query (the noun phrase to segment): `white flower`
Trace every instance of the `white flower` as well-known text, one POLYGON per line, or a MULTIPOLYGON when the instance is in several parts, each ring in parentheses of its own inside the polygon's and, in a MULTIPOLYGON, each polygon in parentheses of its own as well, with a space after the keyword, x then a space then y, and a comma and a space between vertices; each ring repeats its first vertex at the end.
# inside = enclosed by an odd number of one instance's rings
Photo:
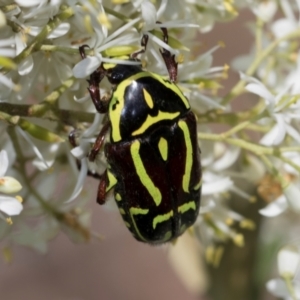
POLYGON ((277 216, 282 213, 288 208, 292 210, 297 213, 300 213, 300 201, 299 194, 300 196, 299 181, 297 185, 293 182, 290 182, 283 190, 283 194, 276 199, 276 200, 272 202, 262 209, 259 210, 259 213, 267 217, 273 217, 277 216))
POLYGON ((213 97, 208 93, 210 92, 214 92, 215 88, 211 88, 211 91, 207 88, 201 86, 203 82, 212 82, 213 85, 218 79, 222 78, 226 72, 227 67, 212 67, 213 61, 213 54, 220 46, 215 46, 206 52, 202 54, 197 56, 196 59, 190 60, 188 59, 178 66, 178 84, 189 99, 192 107, 195 112, 202 113, 210 109, 225 109, 225 107, 220 104, 221 98, 213 97))
POLYGON ((298 269, 300 261, 300 255, 299 251, 296 246, 290 245, 283 247, 278 253, 277 258, 278 266, 278 270, 281 277, 288 277, 293 278, 295 275, 298 269))
POLYGON ((273 17, 275 14, 277 10, 277 3, 274 1, 270 0, 268 1, 260 2, 252 9, 256 16, 257 16, 262 20, 265 22, 269 22, 273 17))
MULTIPOLYGON (((8 194, 9 193, 16 193, 21 190, 22 187, 20 183, 14 178, 8 176, 4 176, 8 168, 9 163, 7 154, 5 150, 0 151, 0 192, 8 194)), ((0 211, 4 213, 9 216, 19 215, 23 208, 23 206, 17 198, 0 194, 0 211)))
MULTIPOLYGON (((281 6, 284 14, 285 14, 285 18, 283 18, 279 19, 272 24, 272 31, 274 35, 278 38, 282 37, 299 28, 300 23, 300 19, 296 20, 295 12, 289 1, 280 1, 281 6)), ((295 0, 298 9, 297 13, 299 13, 300 4, 300 0, 295 0)), ((286 43, 281 44, 286 46, 286 43)))
POLYGON ((83 78, 89 75, 94 71, 100 66, 101 62, 117 63, 130 64, 140 64, 138 63, 128 61, 128 62, 123 60, 113 59, 102 57, 101 52, 111 47, 118 45, 134 43, 139 39, 131 34, 125 34, 117 39, 117 35, 118 36, 125 31, 131 28, 139 19, 138 18, 131 21, 119 29, 109 36, 107 36, 107 30, 103 28, 99 28, 96 30, 97 38, 96 42, 93 48, 95 53, 95 57, 88 56, 75 65, 73 69, 73 73, 76 78, 83 78))
MULTIPOLYGON (((1 94, 2 100, 11 101, 17 100, 25 102, 28 96, 35 98, 35 94, 40 95, 41 90, 47 93, 59 85, 63 81, 72 76, 71 69, 66 61, 66 56, 59 51, 46 53, 38 50, 34 55, 29 55, 17 65, 17 70, 19 77, 14 70, 9 74, 19 85, 22 89, 7 95, 1 94)), ((13 10, 5 16, 20 28, 17 32, 13 32, 9 35, 14 42, 10 44, 15 45, 14 53, 18 55, 24 51, 30 41, 39 34, 53 16, 52 13, 60 4, 55 0, 50 3, 39 2, 40 6, 31 6, 27 9, 28 15, 18 10, 13 10), (37 17, 43 8, 43 14, 37 17)), ((58 39, 64 37, 65 42, 69 40, 66 36, 70 29, 70 23, 64 22, 55 28, 47 37, 53 45, 56 45, 58 39)), ((28 2, 28 4, 34 5, 34 2, 28 2)), ((23 5, 27 1, 20 1, 23 5)))
POLYGON ((203 175, 203 182, 202 195, 205 195, 216 194, 228 191, 229 189, 233 184, 233 183, 229 177, 221 176, 219 176, 213 173, 207 172, 203 175))
POLYGON ((291 300, 300 299, 300 282, 295 282, 297 281, 292 282, 293 289, 295 294, 296 298, 292 297, 285 281, 282 279, 276 278, 278 279, 273 279, 267 282, 266 286, 267 290, 275 296, 278 297, 282 298, 285 300, 291 300))
POLYGON ((273 217, 277 216, 286 210, 288 206, 287 203, 286 199, 283 194, 281 196, 276 199, 276 200, 272 202, 262 209, 259 210, 259 213, 264 216, 267 217, 273 217))
POLYGON ((44 1, 44 3, 47 1, 33 0, 16 0, 16 3, 21 6, 24 7, 30 7, 35 6, 39 4, 43 4, 44 1))
POLYGON ((281 249, 278 253, 277 258, 278 270, 281 277, 279 280, 279 278, 273 279, 267 282, 266 286, 269 292, 276 296, 287 300, 291 300, 300 299, 300 284, 298 280, 293 280, 298 270, 299 265, 300 261, 300 255, 299 250, 296 246, 292 245, 287 245, 281 249))
POLYGON ((295 128, 291 125, 292 120, 296 119, 300 120, 300 109, 297 105, 289 104, 292 95, 287 92, 291 88, 292 82, 287 86, 282 87, 278 92, 277 95, 273 95, 266 87, 262 82, 257 79, 241 74, 241 78, 249 82, 245 87, 248 91, 257 95, 261 97, 265 102, 265 108, 268 112, 270 116, 269 121, 275 122, 275 123, 269 132, 262 137, 260 143, 267 146, 275 145, 279 145, 284 139, 287 134, 291 136, 297 143, 300 143, 300 135, 295 128))

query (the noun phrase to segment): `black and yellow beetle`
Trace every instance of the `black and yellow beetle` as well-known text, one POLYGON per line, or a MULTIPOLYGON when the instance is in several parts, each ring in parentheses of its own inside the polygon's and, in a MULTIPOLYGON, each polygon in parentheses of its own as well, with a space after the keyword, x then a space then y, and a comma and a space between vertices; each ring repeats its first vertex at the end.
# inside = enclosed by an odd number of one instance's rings
MULTIPOLYGON (((108 70, 102 65, 90 76, 88 89, 98 112, 108 114, 108 122, 104 124, 90 153, 89 159, 93 161, 103 145, 106 133, 110 130, 110 142, 105 144, 104 150, 108 165, 107 169, 100 177, 97 200, 98 204, 104 204, 107 193, 114 187, 114 195, 121 214, 126 225, 136 239, 149 244, 158 244, 170 241, 181 235, 187 228, 194 224, 199 212, 201 189, 201 181, 200 152, 197 140, 196 117, 190 109, 190 103, 175 83, 177 75, 177 64, 173 55, 165 48, 161 51, 171 79, 166 79, 160 75, 143 70, 140 66, 118 64, 108 70), (105 75, 113 86, 113 91, 110 100, 106 101, 100 98, 99 84, 105 75)), ((168 42, 167 30, 163 27, 164 41, 168 42)), ((148 37, 144 35, 142 43, 145 49, 148 37)), ((81 56, 85 58, 84 45, 80 49, 81 56)), ((146 50, 131 55, 131 59, 136 59, 136 55, 146 50)))

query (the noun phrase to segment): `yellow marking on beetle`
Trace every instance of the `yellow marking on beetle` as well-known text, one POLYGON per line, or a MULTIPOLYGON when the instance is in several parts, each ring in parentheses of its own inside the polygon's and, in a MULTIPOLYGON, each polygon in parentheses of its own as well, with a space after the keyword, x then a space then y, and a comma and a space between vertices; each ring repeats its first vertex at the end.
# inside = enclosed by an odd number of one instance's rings
POLYGON ((179 88, 176 84, 171 82, 165 81, 163 77, 157 74, 153 73, 151 73, 152 78, 153 77, 164 85, 169 89, 170 89, 176 94, 180 97, 186 108, 189 109, 190 107, 189 101, 187 99, 179 88))
POLYGON ((149 211, 149 209, 145 209, 133 207, 132 206, 129 210, 132 222, 134 226, 136 232, 140 238, 141 239, 145 241, 147 241, 141 234, 137 226, 133 216, 136 215, 143 214, 141 215, 146 215, 149 211))
POLYGON ((123 215, 127 214, 126 213, 124 209, 120 208, 119 209, 120 213, 123 215))
POLYGON ((153 199, 155 203, 158 207, 162 200, 162 196, 159 189, 155 186, 148 174, 143 164, 143 162, 139 154, 140 144, 141 143, 137 140, 132 143, 130 148, 131 154, 135 168, 141 182, 147 190, 153 199))
POLYGON ((140 78, 150 76, 148 72, 140 72, 128 78, 120 83, 117 87, 113 94, 113 96, 109 104, 109 115, 111 123, 111 131, 112 141, 117 142, 121 140, 120 125, 121 113, 124 107, 124 101, 125 89, 135 81, 139 79, 140 78))
POLYGON ((115 194, 115 198, 117 201, 121 201, 122 199, 120 194, 118 193, 115 194))
POLYGON ((131 207, 130 210, 131 215, 140 215, 138 214, 146 215, 149 211, 149 209, 145 209, 133 207, 131 207))
MULTIPOLYGON (((114 91, 113 96, 110 102, 109 107, 109 115, 111 123, 111 134, 113 142, 117 142, 121 140, 120 125, 121 113, 124 106, 124 99, 125 89, 131 84, 135 81, 141 78, 146 77, 151 77, 155 79, 179 96, 182 101, 187 109, 191 108, 189 102, 183 94, 176 84, 167 81, 162 77, 157 74, 148 72, 140 72, 123 81, 118 85, 116 90, 114 91)), ((147 128, 150 126, 146 126, 146 130, 147 128)), ((156 122, 160 120, 156 120, 156 122)))
POLYGON ((108 170, 107 171, 107 175, 109 184, 107 185, 109 186, 107 186, 105 191, 107 192, 116 185, 117 181, 116 177, 108 170))
POLYGON ((191 209, 196 210, 196 205, 195 201, 191 201, 189 202, 184 204, 178 207, 178 212, 180 213, 184 213, 189 210, 191 209))
POLYGON ((202 179, 201 179, 198 184, 193 187, 194 190, 198 190, 202 185, 202 179))
POLYGON ((154 106, 153 100, 151 96, 147 91, 146 89, 143 89, 143 92, 145 101, 151 110, 153 108, 154 106))
POLYGON ((132 134, 133 136, 138 135, 143 133, 152 125, 162 120, 170 120, 175 119, 178 115, 179 117, 180 112, 173 113, 163 112, 159 110, 158 113, 158 115, 154 116, 152 116, 148 114, 146 119, 139 129, 135 130, 132 134))
POLYGON ((155 229, 157 224, 168 220, 173 216, 173 210, 171 210, 171 211, 163 215, 159 215, 154 218, 153 221, 153 229, 155 229))
POLYGON ((167 159, 168 153, 168 143, 166 139, 162 137, 161 137, 159 141, 158 146, 160 153, 164 161, 168 160, 167 159))
POLYGON ((181 120, 178 123, 179 126, 183 132, 186 146, 185 172, 183 177, 182 186, 184 191, 188 193, 189 191, 189 186, 190 178, 192 167, 192 158, 193 152, 191 140, 188 126, 187 126, 186 122, 181 120))

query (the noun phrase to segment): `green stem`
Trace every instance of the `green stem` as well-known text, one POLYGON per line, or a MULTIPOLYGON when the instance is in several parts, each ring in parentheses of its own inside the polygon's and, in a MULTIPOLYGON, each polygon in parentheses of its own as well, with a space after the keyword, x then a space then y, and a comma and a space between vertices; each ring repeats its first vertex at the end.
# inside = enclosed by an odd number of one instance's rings
POLYGON ((60 136, 43 127, 42 127, 31 122, 18 116, 12 116, 8 114, 1 112, 0 113, 0 120, 6 121, 7 123, 11 125, 18 126, 23 130, 30 134, 32 136, 38 139, 53 143, 60 142, 64 141, 63 140, 60 136))
POLYGON ((291 160, 281 155, 280 158, 282 161, 288 164, 294 168, 300 173, 300 166, 295 163, 291 160))
POLYGON ((12 125, 16 125, 18 122, 20 117, 37 117, 45 119, 52 121, 56 121, 66 125, 69 125, 73 127, 78 128, 81 122, 93 123, 92 122, 94 118, 95 114, 81 111, 75 111, 63 109, 60 109, 54 106, 50 105, 46 102, 42 102, 41 104, 28 105, 24 105, 7 103, 2 102, 0 105, 0 119, 12 125))
POLYGON ((255 41, 256 45, 256 55, 258 56, 262 49, 262 37, 263 21, 259 18, 257 18, 256 23, 255 41))
POLYGON ((56 105, 59 98, 63 93, 67 90, 75 83, 76 79, 76 78, 72 76, 66 80, 58 87, 51 92, 44 100, 41 104, 43 105, 43 102, 48 104, 51 105, 56 105))
POLYGON ((36 37, 29 42, 27 46, 21 53, 16 56, 13 60, 16 64, 18 64, 23 60, 29 56, 33 52, 39 49, 41 44, 53 30, 65 20, 68 19, 74 15, 74 10, 70 7, 64 6, 64 8, 62 12, 57 15, 51 20, 48 23, 41 31, 36 37))
MULTIPOLYGON (((227 138, 227 134, 216 134, 202 133, 198 133, 198 137, 201 141, 201 139, 217 141, 223 141, 241 148, 252 152, 256 155, 261 157, 265 163, 279 179, 284 186, 285 182, 283 177, 274 169, 272 163, 266 164, 270 161, 265 156, 273 156, 277 157, 294 168, 300 173, 300 166, 296 164, 291 160, 281 155, 281 153, 286 152, 300 151, 300 147, 282 147, 284 148, 276 147, 268 147, 255 144, 241 139, 235 138, 227 138)), ((227 131, 231 133, 231 130, 227 131)))
POLYGON ((267 155, 271 155, 278 151, 277 149, 270 148, 252 143, 246 141, 241 139, 235 138, 227 138, 222 135, 224 134, 216 134, 202 133, 198 133, 198 138, 200 139, 218 141, 223 141, 228 143, 250 151, 254 153, 259 156, 264 154, 267 155))
POLYGON ((130 22, 131 20, 132 22, 132 19, 120 13, 116 12, 116 11, 109 8, 105 6, 103 6, 104 9, 106 13, 111 15, 125 22, 126 23, 130 22))
MULTIPOLYGON (((198 138, 200 139, 216 141, 223 141, 228 143, 250 151, 256 154, 257 155, 272 155, 278 157, 280 157, 282 153, 287 152, 291 152, 300 151, 300 146, 284 147, 269 147, 260 145, 246 141, 242 139, 234 138, 229 138, 225 136, 222 134, 198 133, 198 138)), ((284 158, 286 162, 290 161, 289 159, 285 158, 284 158)), ((294 166, 296 166, 295 163, 294 166)))
POLYGON ((194 112, 197 116, 199 125, 200 124, 207 123, 222 123, 227 124, 233 126, 240 123, 241 122, 248 121, 260 114, 264 110, 265 106, 265 102, 264 101, 260 101, 250 110, 240 112, 236 112, 224 113, 225 112, 219 109, 215 109, 208 111, 203 114, 197 113, 195 110, 194 112))
POLYGON ((280 148, 280 152, 282 153, 285 152, 300 152, 300 146, 294 146, 290 147, 284 147, 280 148))
MULTIPOLYGON (((265 112, 263 113, 258 115, 254 115, 251 119, 240 123, 226 132, 225 132, 221 134, 224 139, 250 126, 251 124, 252 126, 252 122, 258 119, 260 119, 267 115, 267 112, 265 112)), ((254 128, 255 127, 251 128, 254 129, 254 128)))
MULTIPOLYGON (((276 47, 282 42, 291 39, 296 38, 300 36, 300 29, 297 29, 291 33, 280 38, 274 41, 264 50, 256 57, 251 66, 247 69, 246 74, 246 75, 251 76, 255 73, 257 69, 261 64, 263 60, 267 58, 276 47)), ((244 80, 240 80, 233 88, 224 98, 221 104, 224 105, 228 104, 228 103, 242 92, 244 88, 246 82, 244 80)))
POLYGON ((296 293, 295 295, 295 291, 292 281, 292 277, 290 276, 283 276, 283 278, 284 280, 290 295, 291 296, 293 300, 297 300, 296 293))

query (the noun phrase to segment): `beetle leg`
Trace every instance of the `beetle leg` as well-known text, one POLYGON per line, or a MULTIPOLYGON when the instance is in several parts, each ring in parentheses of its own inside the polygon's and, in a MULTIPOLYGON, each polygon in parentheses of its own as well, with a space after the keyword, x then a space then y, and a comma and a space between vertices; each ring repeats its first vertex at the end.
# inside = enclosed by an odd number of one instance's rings
MULTIPOLYGON (((99 85, 100 83, 106 75, 106 71, 101 64, 94 72, 90 74, 90 78, 87 80, 89 84, 88 88, 87 88, 90 94, 92 100, 96 109, 99 113, 106 113, 108 109, 108 101, 106 101, 106 97, 101 98, 99 85)), ((81 56, 82 59, 86 59, 85 48, 90 47, 87 45, 83 45, 79 47, 79 52, 81 56)))
MULTIPOLYGON (((172 56, 171 52, 163 48, 164 49, 160 49, 160 52, 165 62, 169 75, 170 79, 172 82, 176 82, 177 80, 177 72, 178 64, 175 59, 175 55, 173 54, 172 56)), ((163 39, 166 44, 168 44, 168 32, 166 28, 162 27, 160 29, 162 30, 163 34, 163 39)))
POLYGON ((109 183, 108 177, 107 174, 107 170, 105 170, 103 174, 100 175, 100 181, 98 186, 97 199, 97 203, 101 205, 103 205, 105 203, 106 193, 107 195, 106 189, 109 183))
POLYGON ((90 161, 94 161, 102 146, 104 142, 105 138, 105 137, 107 133, 110 128, 110 123, 108 120, 103 126, 89 154, 89 159, 90 161))
POLYGON ((137 59, 137 56, 141 54, 145 53, 148 42, 148 35, 144 34, 146 35, 143 35, 141 42, 141 47, 143 48, 131 54, 131 58, 133 59, 137 59))
POLYGON ((82 59, 86 58, 85 49, 86 48, 90 48, 89 45, 85 44, 79 47, 79 52, 82 59))

